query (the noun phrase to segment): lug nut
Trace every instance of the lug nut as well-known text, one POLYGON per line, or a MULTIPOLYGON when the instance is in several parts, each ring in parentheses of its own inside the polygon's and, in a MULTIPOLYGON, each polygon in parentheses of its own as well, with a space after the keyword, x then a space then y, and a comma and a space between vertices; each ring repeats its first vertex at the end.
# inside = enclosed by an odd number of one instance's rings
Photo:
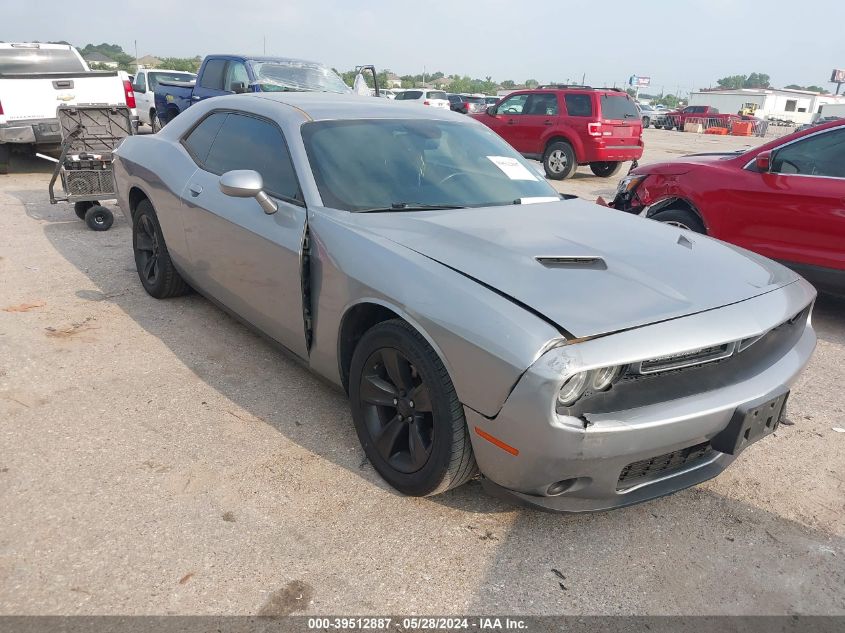
POLYGON ((414 408, 415 404, 414 406, 414 401, 412 400, 408 402, 410 403, 409 404, 410 408, 414 408))
POLYGON ((394 398, 393 401, 393 405, 397 405, 398 403, 398 399, 394 398))

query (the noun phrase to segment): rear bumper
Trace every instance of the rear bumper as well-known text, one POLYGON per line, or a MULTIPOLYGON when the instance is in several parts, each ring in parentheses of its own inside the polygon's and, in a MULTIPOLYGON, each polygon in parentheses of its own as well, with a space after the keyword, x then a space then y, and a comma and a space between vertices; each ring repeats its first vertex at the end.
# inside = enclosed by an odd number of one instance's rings
POLYGON ((0 142, 5 143, 44 144, 54 145, 61 143, 61 130, 58 118, 42 119, 10 121, 4 124, 0 124, 0 142))
POLYGON ((492 420, 466 408, 476 460, 486 479, 484 486, 495 495, 548 511, 567 512, 598 511, 630 505, 672 493, 716 476, 736 458, 711 448, 709 442, 727 428, 738 407, 769 396, 791 386, 812 356, 817 337, 807 322, 790 348, 756 373, 725 379, 722 386, 692 396, 676 398, 667 393, 666 401, 614 412, 573 417, 556 414, 553 404, 564 371, 573 363, 584 369, 628 362, 645 350, 662 355, 661 344, 675 345, 708 331, 725 340, 767 330, 781 319, 787 320, 811 302, 816 293, 804 280, 784 288, 725 308, 549 351, 523 375, 497 417, 492 420), (622 481, 622 473, 631 464, 685 451, 695 446, 706 446, 706 452, 680 464, 636 480, 622 481), (569 480, 569 487, 555 496, 549 496, 549 485, 569 480), (484 437, 492 437, 518 452, 507 451, 484 437))
POLYGON ((579 162, 583 163, 600 162, 617 162, 638 160, 643 156, 644 146, 642 139, 638 139, 636 144, 619 144, 619 141, 615 141, 611 138, 596 138, 585 144, 585 155, 579 162))

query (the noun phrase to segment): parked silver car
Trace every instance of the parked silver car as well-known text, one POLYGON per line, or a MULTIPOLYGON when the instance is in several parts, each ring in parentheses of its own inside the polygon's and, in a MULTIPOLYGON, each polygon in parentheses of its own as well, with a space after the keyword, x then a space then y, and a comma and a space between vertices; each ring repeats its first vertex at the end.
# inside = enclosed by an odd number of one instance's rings
POLYGON ((529 504, 562 511, 596 510, 631 504, 672 492, 715 476, 745 447, 777 429, 790 386, 809 359, 816 343, 809 317, 816 292, 802 278, 772 261, 697 234, 560 196, 522 157, 485 126, 449 110, 414 109, 392 102, 310 92, 223 96, 196 104, 156 135, 129 138, 119 147, 115 171, 121 209, 132 219, 134 252, 141 283, 153 298, 173 297, 195 288, 298 356, 313 370, 347 391, 358 436, 372 465, 392 486, 409 495, 433 495, 463 483, 480 472, 488 490, 529 504))

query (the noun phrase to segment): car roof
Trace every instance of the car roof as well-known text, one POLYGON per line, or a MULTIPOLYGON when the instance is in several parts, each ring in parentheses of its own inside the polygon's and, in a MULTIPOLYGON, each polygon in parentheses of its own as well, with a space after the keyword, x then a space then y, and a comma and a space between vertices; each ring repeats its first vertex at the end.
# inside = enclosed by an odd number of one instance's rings
POLYGON ((405 118, 465 120, 464 116, 446 109, 424 108, 383 99, 352 94, 348 95, 318 92, 260 92, 233 96, 228 104, 236 103, 233 99, 260 99, 272 101, 295 108, 311 120, 386 118, 405 118))

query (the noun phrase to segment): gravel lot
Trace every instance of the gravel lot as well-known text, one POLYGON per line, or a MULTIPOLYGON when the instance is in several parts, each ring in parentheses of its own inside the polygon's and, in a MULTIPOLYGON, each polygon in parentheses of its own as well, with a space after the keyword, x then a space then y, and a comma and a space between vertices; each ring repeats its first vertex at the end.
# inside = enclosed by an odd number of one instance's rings
MULTIPOLYGON (((0 544, 0 614, 247 614, 326 613, 703 614, 845 614, 845 434, 833 430, 845 426, 845 301, 820 297, 814 317, 820 340, 815 357, 790 398, 789 425, 742 455, 730 470, 704 485, 640 506, 593 515, 551 515, 513 507, 485 495, 477 481, 434 499, 411 499, 392 493, 363 460, 344 397, 197 295, 161 302, 146 296, 137 279, 130 247, 130 227, 120 213, 109 233, 91 233, 67 205, 49 206, 46 193, 49 164, 19 159, 10 176, 0 176, 0 544)), ((760 141, 646 130, 646 161, 760 141)), ((617 179, 600 180, 584 169, 558 188, 590 199, 612 193, 617 179)))

